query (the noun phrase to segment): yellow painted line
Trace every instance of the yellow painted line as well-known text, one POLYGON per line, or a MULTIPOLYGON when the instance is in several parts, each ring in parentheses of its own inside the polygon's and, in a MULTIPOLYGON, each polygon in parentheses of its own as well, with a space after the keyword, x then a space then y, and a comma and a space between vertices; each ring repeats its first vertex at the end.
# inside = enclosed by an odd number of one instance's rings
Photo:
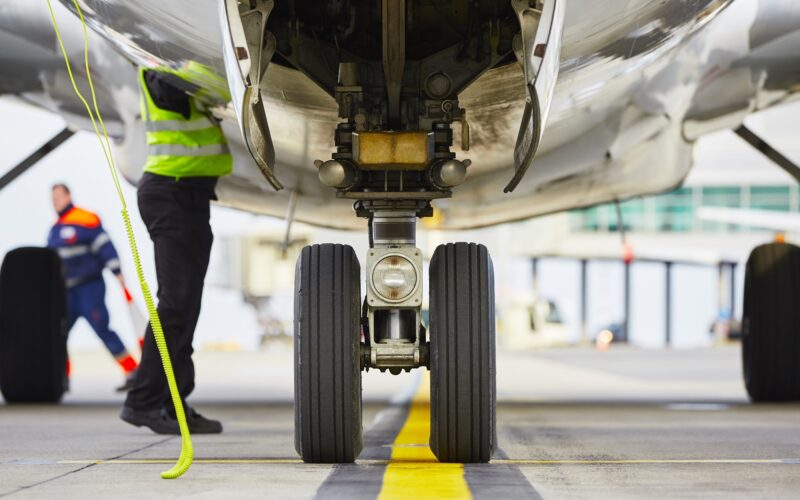
MULTIPOLYGON (((192 463, 199 464, 303 464, 302 460, 298 459, 230 459, 215 458, 211 459, 195 459, 192 463)), ((88 460, 62 460, 57 463, 61 464, 155 464, 171 463, 175 460, 165 459, 146 459, 132 459, 88 460)))
MULTIPOLYGON (((489 463, 496 465, 568 465, 641 464, 645 465, 650 464, 800 464, 800 458, 792 459, 782 459, 494 459, 489 463)), ((459 468, 461 464, 440 464, 430 457, 420 458, 395 458, 394 452, 392 460, 366 459, 356 461, 362 465, 394 465, 412 468, 430 469, 432 465, 449 468, 459 468)), ((95 464, 112 465, 116 464, 127 465, 168 464, 174 461, 170 459, 146 459, 115 459, 105 460, 99 459, 61 460, 54 463, 61 464, 95 464)), ((200 464, 303 464, 301 459, 275 459, 263 458, 239 459, 209 458, 211 459, 196 459, 193 463, 200 464)), ((424 448, 416 444, 408 445, 395 445, 399 449, 405 449, 401 454, 412 448, 424 448)), ((426 451, 431 452, 425 445, 426 451)))
POLYGON ((491 461, 492 464, 527 465, 592 465, 615 464, 777 464, 781 464, 800 463, 800 461, 792 459, 556 459, 552 460, 546 459, 539 460, 535 459, 500 459, 491 461))
POLYGON ((383 500, 418 498, 472 498, 464 476, 464 464, 451 464, 439 463, 429 446, 430 420, 430 409, 429 374, 425 371, 425 375, 412 401, 407 420, 393 443, 391 459, 385 471, 381 490, 378 499, 383 500))

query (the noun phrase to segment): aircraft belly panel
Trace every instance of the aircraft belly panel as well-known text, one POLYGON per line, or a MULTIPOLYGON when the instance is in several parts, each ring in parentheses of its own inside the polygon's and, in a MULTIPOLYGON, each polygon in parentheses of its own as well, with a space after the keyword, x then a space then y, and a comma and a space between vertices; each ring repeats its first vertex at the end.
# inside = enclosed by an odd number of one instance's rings
MULTIPOLYGON (((182 71, 181 76, 196 85, 205 89, 209 99, 221 102, 230 100, 225 82, 225 68, 223 59, 222 44, 216 0, 130 0, 126 1, 104 0, 81 0, 82 9, 88 25, 111 42, 115 48, 136 64, 154 67, 166 67, 182 71)), ((73 0, 60 0, 63 5, 74 12, 73 0)))

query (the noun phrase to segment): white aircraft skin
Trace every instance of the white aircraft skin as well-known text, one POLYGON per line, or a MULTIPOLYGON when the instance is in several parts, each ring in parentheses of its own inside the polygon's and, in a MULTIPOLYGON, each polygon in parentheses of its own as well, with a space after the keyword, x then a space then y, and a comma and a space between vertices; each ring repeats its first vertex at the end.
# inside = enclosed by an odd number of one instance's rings
MULTIPOLYGON (((603 0, 570 0, 567 5, 559 76, 541 144, 533 165, 514 192, 502 193, 514 170, 513 153, 527 93, 520 65, 510 64, 487 71, 460 94, 460 105, 468 111, 471 131, 470 151, 460 151, 458 139, 452 151, 473 161, 466 183, 454 189, 452 198, 433 202, 444 216, 438 219, 441 229, 481 227, 678 187, 692 165, 692 142, 702 134, 739 125, 747 114, 792 99, 800 88, 800 2, 793 0, 603 0)), ((181 67, 190 61, 203 63, 225 80, 219 8, 215 0, 83 0, 81 4, 90 26, 91 63, 102 109, 117 143, 117 157, 121 170, 132 183, 140 176, 145 154, 144 131, 140 120, 135 65, 181 67)), ((300 72, 271 63, 267 72, 266 109, 276 153, 275 174, 286 189, 274 192, 243 145, 234 109, 215 90, 219 84, 199 77, 194 82, 205 89, 230 141, 235 159, 234 174, 222 180, 218 188, 220 203, 254 212, 284 217, 292 192, 296 200, 295 219, 320 226, 351 229, 366 227, 353 213, 351 201, 335 199, 335 191, 319 182, 313 160, 330 158, 337 117, 335 100, 300 72)), ((45 0, 4 0, 0 6, 0 93, 17 95, 28 102, 60 114, 72 127, 89 129, 80 104, 72 94, 57 47, 45 0)), ((74 67, 82 63, 81 26, 74 14, 56 3, 57 17, 74 67)))

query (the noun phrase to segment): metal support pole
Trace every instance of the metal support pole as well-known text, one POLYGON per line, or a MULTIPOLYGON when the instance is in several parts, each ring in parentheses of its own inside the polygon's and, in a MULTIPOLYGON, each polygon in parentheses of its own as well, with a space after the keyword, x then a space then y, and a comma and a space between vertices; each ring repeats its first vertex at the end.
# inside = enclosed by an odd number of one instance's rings
POLYGON ((717 278, 717 290, 718 300, 717 315, 721 314, 725 306, 725 299, 724 274, 725 264, 721 261, 717 266, 718 275, 717 278))
POLYGON ((283 257, 285 257, 291 243, 291 229, 294 218, 297 201, 297 196, 296 191, 293 190, 289 192, 289 201, 287 206, 286 223, 283 242, 282 241, 281 252, 283 257))
POLYGON ((587 311, 588 295, 587 284, 588 286, 587 271, 588 263, 587 259, 581 259, 580 264, 581 264, 580 283, 580 307, 581 329, 581 343, 586 345, 589 341, 589 338, 587 326, 587 322, 588 316, 587 311))
POLYGON ((388 116, 389 126, 399 128, 401 120, 400 114, 401 106, 401 95, 406 56, 405 52, 406 46, 405 32, 406 28, 406 0, 382 0, 382 59, 387 92, 388 116))
POLYGON ((8 171, 7 173, 0 178, 0 191, 4 188, 50 153, 57 148, 74 134, 72 130, 64 128, 30 155, 8 171))
POLYGON ((671 320, 672 312, 672 267, 673 263, 670 261, 665 261, 665 346, 670 348, 672 339, 672 318, 671 320))
POLYGON ((631 284, 631 264, 625 261, 624 266, 624 313, 623 322, 621 330, 622 334, 619 342, 627 343, 629 340, 629 330, 631 306, 631 296, 630 292, 631 284))
POLYGON ((778 166, 800 183, 800 167, 763 140, 743 124, 733 131, 734 132, 778 166))
POLYGON ((730 312, 730 316, 732 320, 735 319, 736 301, 736 283, 735 279, 736 275, 736 268, 737 266, 736 262, 729 262, 730 274, 729 290, 730 312))

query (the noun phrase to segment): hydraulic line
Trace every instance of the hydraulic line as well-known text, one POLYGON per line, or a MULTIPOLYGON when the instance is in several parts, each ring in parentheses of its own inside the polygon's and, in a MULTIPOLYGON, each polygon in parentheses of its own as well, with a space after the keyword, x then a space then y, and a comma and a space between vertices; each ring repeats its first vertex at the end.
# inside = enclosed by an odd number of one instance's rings
POLYGON ((168 349, 159 316, 151 294, 149 286, 144 276, 139 254, 129 215, 125 198, 123 194, 111 148, 109 136, 98 107, 89 66, 89 50, 87 25, 77 0, 72 0, 81 22, 83 32, 85 69, 92 100, 94 111, 78 88, 57 23, 51 0, 46 0, 55 32, 71 83, 76 94, 85 107, 102 150, 121 205, 121 213, 125 228, 140 287, 149 315, 150 322, 156 343, 162 362, 182 439, 181 453, 177 463, 170 469, 161 473, 163 479, 173 479, 179 477, 189 469, 193 461, 194 452, 183 404, 178 389, 168 349))

